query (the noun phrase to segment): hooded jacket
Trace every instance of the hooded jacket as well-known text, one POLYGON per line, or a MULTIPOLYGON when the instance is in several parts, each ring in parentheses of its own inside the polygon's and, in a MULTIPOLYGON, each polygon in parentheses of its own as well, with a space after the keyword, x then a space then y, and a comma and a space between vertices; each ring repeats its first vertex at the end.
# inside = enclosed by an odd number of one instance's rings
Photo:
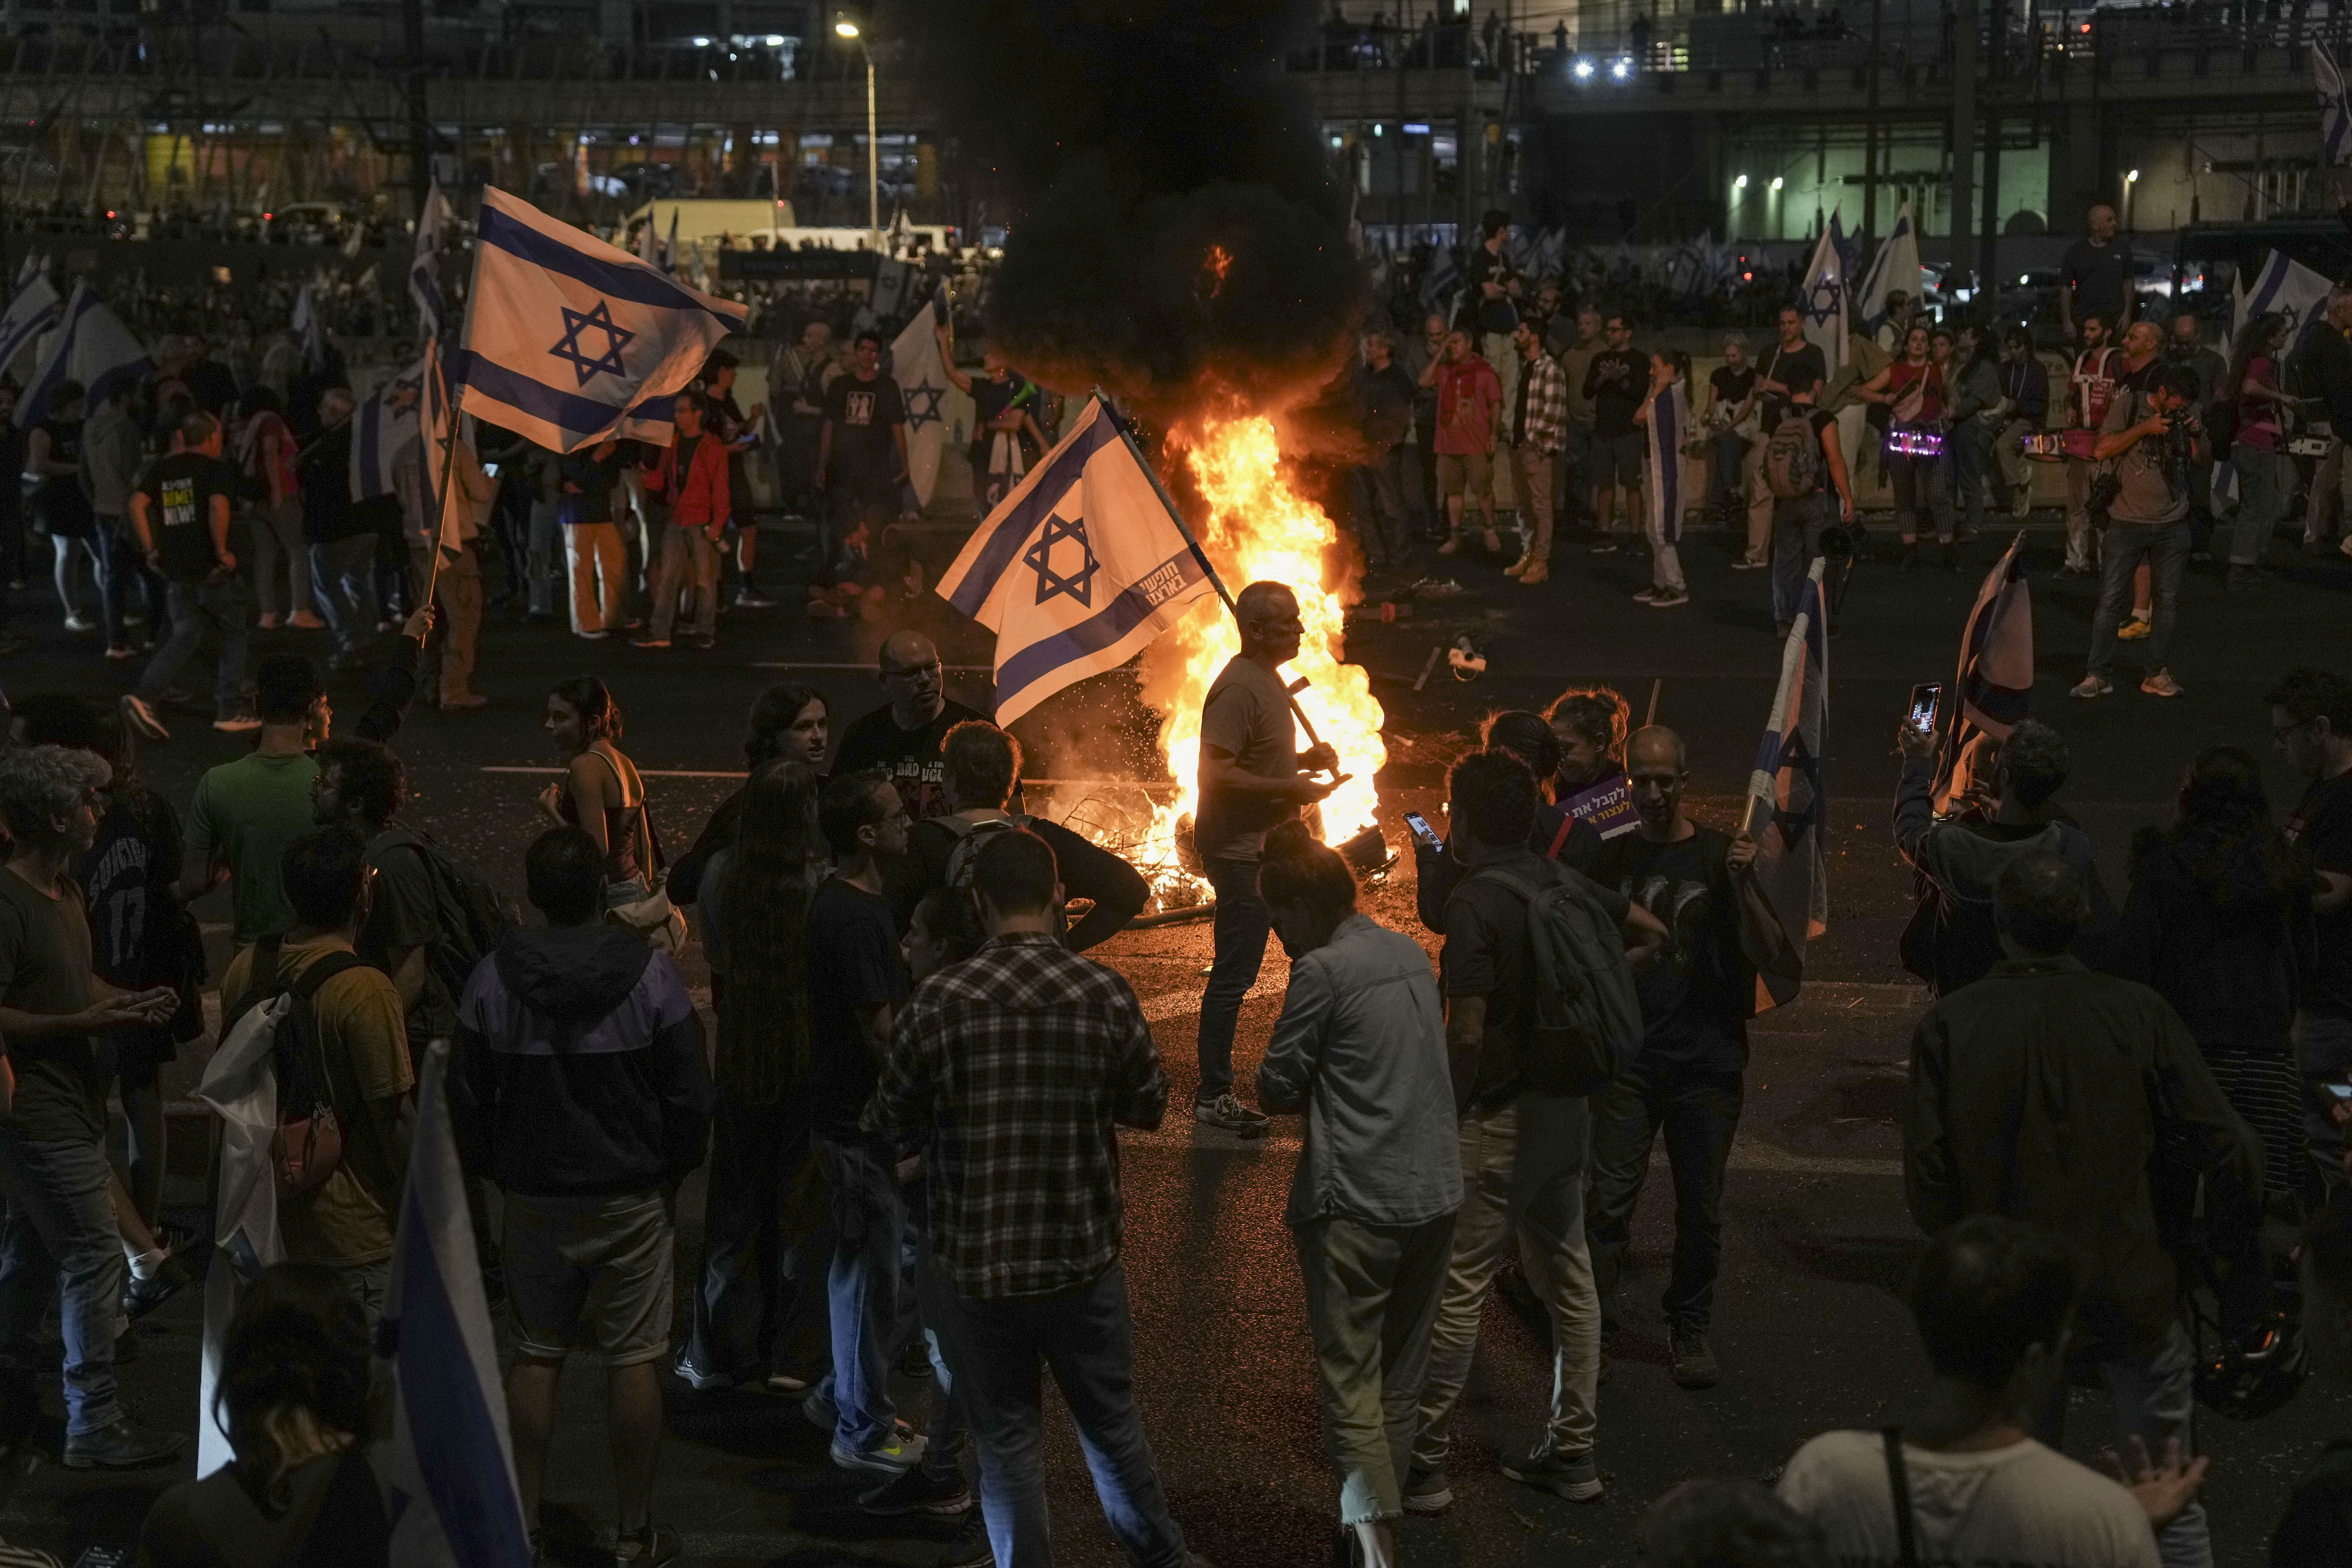
POLYGON ((509 1192, 539 1196, 641 1193, 674 1184, 701 1163, 712 1094, 705 1068, 700 1025, 680 972, 625 926, 595 925, 511 930, 472 973, 460 1003, 455 1069, 449 1079, 453 1122, 469 1169, 485 1174, 509 1192))
POLYGON ((2093 913, 2073 949, 2074 955, 2095 969, 2118 973, 2124 968, 2117 954, 2116 911, 2097 873, 2094 846, 2087 833, 2072 821, 2053 820, 2038 825, 2014 825, 1958 819, 1935 820, 1931 808, 1935 764, 1933 757, 1906 759, 1899 780, 1895 810, 1895 835, 1898 850, 1933 887, 1921 892, 1935 902, 1916 915, 1902 943, 1905 966, 1929 982, 1937 995, 1946 995, 1986 974, 2002 957, 1994 923, 1993 891, 2001 874, 2013 860, 2031 851, 2058 854, 2084 876, 2093 913))

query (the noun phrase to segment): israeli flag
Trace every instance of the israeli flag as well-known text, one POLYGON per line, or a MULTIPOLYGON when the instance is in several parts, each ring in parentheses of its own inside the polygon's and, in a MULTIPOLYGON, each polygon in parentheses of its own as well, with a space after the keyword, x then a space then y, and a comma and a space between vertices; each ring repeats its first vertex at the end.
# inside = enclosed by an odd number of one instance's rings
POLYGON ((899 384, 905 411, 908 479, 921 506, 927 506, 934 490, 945 433, 943 400, 948 389, 937 330, 947 320, 948 294, 943 284, 925 307, 917 310, 893 342, 885 369, 899 384))
POLYGON ((421 335, 437 338, 445 333, 447 323, 447 304, 439 281, 439 262, 450 214, 449 206, 436 182, 430 186, 417 226, 407 289, 418 310, 421 335))
POLYGON ((383 1327, 392 1345, 394 1410, 391 1563, 396 1568, 530 1568, 532 1558, 516 1483, 498 1354, 466 1202, 446 1088, 451 1047, 436 1040, 420 1063, 416 1129, 407 1163, 383 1327))
POLYGON ((1857 300, 1863 331, 1874 334, 1886 321, 1888 295, 1899 291, 1915 303, 1920 296, 1921 281, 1916 233, 1909 202, 1900 206, 1894 227, 1881 244, 1864 278, 1857 300))
POLYGON ((1803 332, 1807 341, 1822 350, 1825 367, 1832 373, 1845 363, 1847 336, 1847 304, 1843 240, 1837 214, 1834 210, 1816 247, 1796 304, 1803 316, 1803 332))
POLYGON ((1097 395, 1056 447, 982 523, 935 589, 950 605, 996 634, 994 720, 1006 725, 1053 693, 1086 677, 1118 668, 1174 623, 1187 604, 1213 591, 1205 562, 1171 511, 1137 451, 1097 395))
POLYGON ((1689 434, 1688 403, 1682 381, 1678 379, 1652 395, 1646 425, 1648 477, 1645 497, 1659 536, 1668 547, 1678 543, 1685 505, 1681 481, 1682 447, 1689 434))
POLYGON ((208 1060, 195 1095, 221 1119, 220 1153, 214 1208, 215 1240, 206 1279, 200 1373, 196 1474, 199 1479, 223 1468, 235 1458, 228 1434, 216 1418, 215 1397, 228 1328, 244 1289, 286 1256, 278 1215, 272 1144, 277 1130, 277 1080, 272 1051, 277 1026, 292 1005, 290 996, 282 995, 253 1008, 228 1026, 219 1047, 208 1060))
POLYGON ((2297 347, 2305 327, 2323 311, 2333 284, 2326 277, 2272 249, 2248 285, 2244 280, 2233 293, 2231 342, 2248 321, 2263 313, 2278 313, 2286 319, 2286 342, 2297 347))
POLYGON ((2314 83, 2319 98, 2321 115, 2321 163, 2323 167, 2352 163, 2352 108, 2347 108, 2346 88, 2339 71, 2323 45, 2315 41, 2310 47, 2314 83))
POLYGON ((43 273, 32 270, 21 278, 0 317, 0 373, 5 373, 19 353, 31 345, 58 316, 61 299, 43 273))
POLYGON ((1462 276, 1460 266, 1450 246, 1440 245, 1433 247, 1423 278, 1421 298, 1424 310, 1452 320, 1454 298, 1461 287, 1462 276))
POLYGON ((749 308, 696 291, 624 251, 548 216, 505 192, 490 188, 480 209, 475 270, 463 345, 444 360, 451 392, 475 414, 553 451, 567 452, 620 434, 662 442, 670 438, 672 399, 691 382, 714 347, 747 320, 749 308))
POLYGON ((329 363, 323 328, 315 296, 315 282, 305 282, 298 291, 289 312, 289 329, 302 351, 306 363, 313 372, 321 369, 329 363))
POLYGON ((438 366, 436 342, 429 338, 418 359, 370 394, 353 414, 349 476, 350 496, 357 502, 395 493, 397 469, 409 444, 428 434, 436 449, 428 455, 428 469, 437 489, 440 457, 437 447, 447 430, 446 398, 438 366))
POLYGON ((1793 953, 1794 973, 1759 969, 1757 1005, 1760 1009, 1795 999, 1807 941, 1826 931, 1826 830, 1829 808, 1825 776, 1828 682, 1822 558, 1815 557, 1801 594, 1798 613, 1784 646, 1774 704, 1756 755, 1744 819, 1745 830, 1758 847, 1753 873, 1771 907, 1786 947, 1793 953))
POLYGON ((136 384, 152 371, 152 364, 138 340, 86 281, 78 285, 47 344, 33 378, 24 390, 16 414, 19 427, 27 427, 47 416, 49 398, 58 384, 69 379, 82 384, 87 408, 98 405, 126 383, 136 384))
POLYGON ((47 272, 47 258, 46 254, 28 251, 20 264, 19 270, 12 284, 12 289, 20 289, 35 277, 47 272))

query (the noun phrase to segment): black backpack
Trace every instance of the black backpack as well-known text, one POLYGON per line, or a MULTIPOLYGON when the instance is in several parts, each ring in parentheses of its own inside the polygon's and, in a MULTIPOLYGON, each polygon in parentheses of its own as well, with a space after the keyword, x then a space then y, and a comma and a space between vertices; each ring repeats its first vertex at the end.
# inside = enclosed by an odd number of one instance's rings
POLYGON ((1599 1092, 1633 1061, 1643 1041, 1643 1028, 1639 999, 1615 920, 1581 875, 1555 862, 1545 862, 1542 884, 1492 866, 1471 878, 1503 885, 1527 902, 1528 940, 1537 1002, 1517 1062, 1527 1088, 1547 1094, 1585 1096, 1599 1092))
POLYGON ((510 905, 478 869, 428 837, 404 826, 386 829, 391 840, 382 846, 384 852, 414 851, 422 861, 432 884, 439 933, 431 945, 428 962, 454 1001, 459 997, 476 967, 519 921, 510 905))

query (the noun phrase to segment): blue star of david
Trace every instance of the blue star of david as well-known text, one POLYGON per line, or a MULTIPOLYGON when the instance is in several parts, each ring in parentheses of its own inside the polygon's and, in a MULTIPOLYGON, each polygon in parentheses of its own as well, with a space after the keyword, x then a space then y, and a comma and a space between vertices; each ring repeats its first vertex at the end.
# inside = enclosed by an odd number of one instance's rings
POLYGON ((1773 823, 1780 828, 1784 843, 1794 844, 1817 823, 1822 772, 1820 759, 1812 755, 1805 746, 1801 734, 1792 732, 1782 745, 1780 766, 1795 774, 1789 791, 1790 805, 1774 809, 1773 823))
POLYGON ((945 388, 927 382, 904 389, 906 420, 910 431, 942 419, 940 405, 945 388))
POLYGON ((1024 555, 1024 562, 1036 572, 1038 580, 1036 603, 1041 605, 1058 594, 1066 594, 1085 607, 1091 608, 1091 579, 1100 567, 1086 534, 1083 518, 1064 520, 1057 514, 1050 517, 1041 535, 1024 555), (1053 561, 1054 545, 1064 540, 1075 541, 1081 556, 1075 570, 1066 574, 1055 571, 1053 561))
POLYGON ((1804 310, 1805 313, 1815 323, 1825 323, 1834 318, 1842 292, 1841 286, 1833 280, 1824 278, 1811 289, 1804 310))
POLYGON ((583 386, 596 375, 604 373, 625 378, 626 372, 620 354, 636 334, 618 327, 610 317, 609 302, 600 300, 593 310, 583 313, 561 306, 566 334, 549 353, 574 365, 579 384, 583 386), (583 352, 580 341, 583 331, 593 328, 605 333, 608 346, 601 355, 592 358, 583 352))

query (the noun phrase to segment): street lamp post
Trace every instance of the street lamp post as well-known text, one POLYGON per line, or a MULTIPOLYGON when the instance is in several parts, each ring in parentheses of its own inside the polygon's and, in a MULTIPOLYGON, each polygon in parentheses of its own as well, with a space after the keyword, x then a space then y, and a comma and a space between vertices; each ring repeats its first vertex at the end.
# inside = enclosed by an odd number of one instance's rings
POLYGON ((835 23, 835 33, 842 37, 857 41, 866 67, 869 212, 869 237, 872 247, 878 252, 882 247, 878 211, 878 168, 879 153, 877 107, 876 72, 870 50, 857 23, 845 16, 835 23))

